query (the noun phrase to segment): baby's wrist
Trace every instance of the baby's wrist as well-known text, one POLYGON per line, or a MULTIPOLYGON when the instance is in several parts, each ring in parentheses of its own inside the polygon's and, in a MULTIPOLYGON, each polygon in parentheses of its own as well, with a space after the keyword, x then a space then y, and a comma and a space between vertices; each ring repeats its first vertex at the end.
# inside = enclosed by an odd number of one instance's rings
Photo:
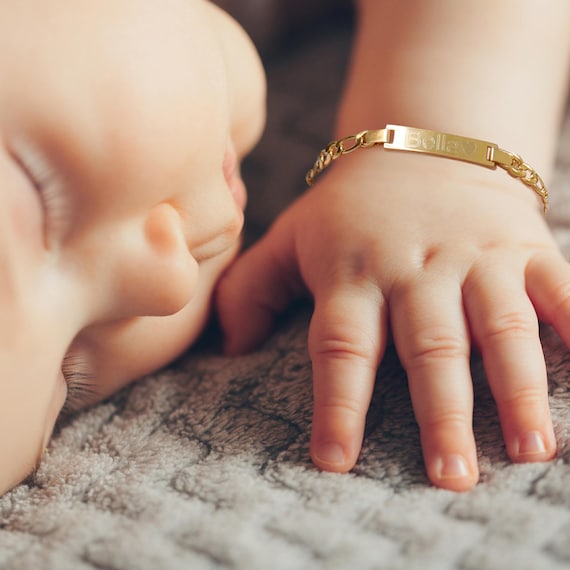
POLYGON ((387 150, 424 154, 440 158, 461 161, 491 169, 499 167, 534 193, 540 200, 545 215, 547 213, 549 197, 546 185, 536 170, 515 153, 506 150, 491 142, 459 135, 412 127, 388 124, 384 129, 364 130, 331 142, 320 152, 313 166, 306 174, 306 182, 310 187, 319 175, 335 161, 343 156, 362 149, 370 149, 374 147, 382 147, 387 150))

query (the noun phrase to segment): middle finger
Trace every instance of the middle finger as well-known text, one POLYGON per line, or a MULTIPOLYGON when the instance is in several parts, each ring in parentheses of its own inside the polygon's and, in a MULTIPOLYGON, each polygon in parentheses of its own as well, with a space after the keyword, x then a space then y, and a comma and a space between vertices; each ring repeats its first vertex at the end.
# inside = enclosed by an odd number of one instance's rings
POLYGON ((425 274, 394 291, 390 300, 390 312, 395 344, 403 365, 407 372, 410 392, 415 413, 420 429, 424 459, 429 478, 438 486, 458 491, 470 489, 478 481, 478 472, 476 450, 472 427, 473 393, 469 363, 470 343, 462 305, 461 287, 455 279, 425 274))

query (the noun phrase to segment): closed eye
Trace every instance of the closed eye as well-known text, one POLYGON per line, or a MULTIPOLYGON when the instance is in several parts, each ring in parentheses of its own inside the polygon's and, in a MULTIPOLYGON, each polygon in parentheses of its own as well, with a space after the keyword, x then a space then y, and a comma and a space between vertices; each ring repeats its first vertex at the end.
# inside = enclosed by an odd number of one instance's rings
POLYGON ((42 207, 44 218, 44 242, 49 250, 53 244, 54 238, 61 234, 63 226, 69 218, 65 202, 62 184, 55 170, 46 157, 36 144, 27 139, 19 138, 12 145, 12 154, 16 162, 22 170, 36 191, 42 207))

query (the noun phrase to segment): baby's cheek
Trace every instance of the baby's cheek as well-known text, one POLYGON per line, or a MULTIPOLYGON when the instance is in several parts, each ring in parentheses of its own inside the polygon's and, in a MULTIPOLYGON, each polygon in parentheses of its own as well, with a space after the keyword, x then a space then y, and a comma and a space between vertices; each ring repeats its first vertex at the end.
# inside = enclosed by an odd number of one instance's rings
POLYGON ((62 373, 60 371, 48 409, 46 421, 45 432, 42 449, 46 449, 49 443, 57 420, 64 406, 67 395, 67 385, 62 373))
POLYGON ((3 467, 0 471, 0 495, 12 488, 25 479, 38 465, 47 446, 66 394, 65 384, 57 381, 55 385, 42 377, 42 382, 32 385, 24 379, 19 383, 2 385, 2 403, 0 407, 0 463, 3 467), (21 384, 25 385, 25 389, 19 389, 21 384))

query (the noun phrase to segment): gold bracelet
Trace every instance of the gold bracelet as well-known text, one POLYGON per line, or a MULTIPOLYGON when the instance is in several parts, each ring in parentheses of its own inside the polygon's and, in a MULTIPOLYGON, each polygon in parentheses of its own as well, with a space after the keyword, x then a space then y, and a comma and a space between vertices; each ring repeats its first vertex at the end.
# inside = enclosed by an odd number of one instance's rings
POLYGON ((342 155, 351 153, 359 148, 364 148, 380 145, 387 149, 422 153, 464 161, 494 169, 498 166, 533 190, 541 198, 545 215, 548 208, 548 191, 542 179, 534 169, 522 160, 520 156, 502 149, 493 143, 440 132, 390 124, 383 129, 375 130, 366 130, 330 143, 320 153, 313 167, 306 173, 306 183, 311 186, 319 174, 342 155))

